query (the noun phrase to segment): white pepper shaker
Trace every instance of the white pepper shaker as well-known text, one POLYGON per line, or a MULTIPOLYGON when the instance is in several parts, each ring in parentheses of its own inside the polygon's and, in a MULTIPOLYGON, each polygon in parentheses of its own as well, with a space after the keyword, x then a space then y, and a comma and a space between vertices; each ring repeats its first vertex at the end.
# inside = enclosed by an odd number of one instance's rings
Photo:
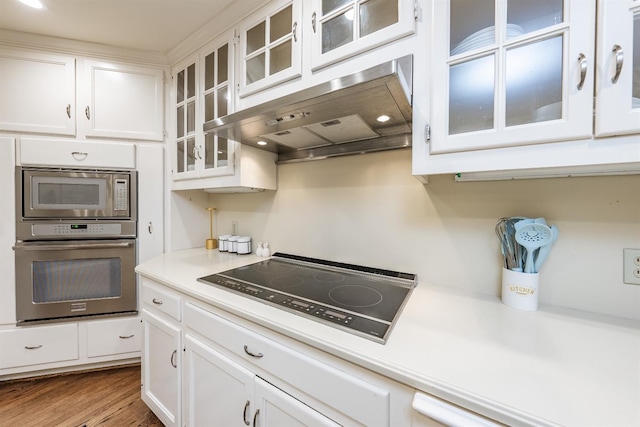
POLYGON ((256 251, 256 255, 261 257, 264 255, 262 255, 264 250, 263 249, 263 243, 261 242, 259 242, 256 251))
POLYGON ((271 255, 271 251, 270 251, 268 242, 265 242, 263 246, 262 255, 260 256, 265 257, 270 257, 271 255))

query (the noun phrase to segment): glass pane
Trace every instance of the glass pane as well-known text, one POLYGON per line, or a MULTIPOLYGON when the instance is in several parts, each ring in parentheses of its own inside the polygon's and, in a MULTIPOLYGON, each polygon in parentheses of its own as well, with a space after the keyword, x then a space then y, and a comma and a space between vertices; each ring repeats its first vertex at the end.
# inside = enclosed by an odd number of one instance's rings
POLYGON ((282 37, 291 33, 292 31, 292 6, 287 7, 270 18, 270 42, 274 42, 282 37))
POLYGON ((265 47, 265 32, 266 24, 264 21, 247 31, 247 40, 246 53, 247 55, 261 48, 265 47))
POLYGON ((247 84, 249 84, 262 79, 265 77, 265 55, 264 53, 248 60, 247 59, 246 72, 246 78, 247 84))
POLYGON ((223 45, 218 51, 218 55, 217 82, 215 83, 220 84, 226 82, 228 79, 228 44, 223 45))
POLYGON ((187 105, 187 134, 192 133, 195 131, 195 102, 189 102, 187 105))
POLYGON ((362 4, 360 8, 360 36, 362 37, 389 26, 398 22, 398 0, 371 0, 362 4))
POLYGON ((42 303, 116 297, 121 297, 121 258, 101 258, 99 259, 59 260, 45 261, 33 261, 33 303, 42 303))
POLYGON ((633 39, 633 53, 632 76, 632 109, 640 108, 640 14, 636 14, 634 18, 633 39))
POLYGON ((211 53, 205 57, 205 68, 204 72, 205 76, 205 90, 213 88, 215 84, 214 73, 215 53, 211 53))
POLYGON ((217 93, 213 92, 206 95, 205 96, 205 121, 208 121, 213 119, 216 118, 215 112, 214 107, 215 109, 215 102, 216 94, 217 93))
POLYGON ((205 152, 204 161, 205 159, 204 166, 205 169, 210 169, 215 167, 215 136, 210 134, 205 134, 205 147, 204 145, 205 152))
POLYGON ((187 171, 191 171, 195 170, 195 155, 194 151, 195 147, 195 139, 192 138, 187 140, 187 150, 186 154, 187 166, 187 171))
POLYGON ((494 56, 490 55, 456 65, 450 66, 449 113, 449 134, 455 134, 494 128, 494 86, 495 64, 494 56))
POLYGON ((184 116, 184 108, 185 107, 181 106, 177 108, 177 112, 176 116, 177 120, 177 137, 182 137, 185 135, 184 116))
POLYGON ((270 55, 269 74, 272 75, 287 68, 291 67, 292 61, 291 57, 292 55, 292 41, 288 39, 288 41, 279 45, 275 47, 270 51, 270 55))
POLYGON ((529 123, 560 119, 562 111, 562 61, 563 57, 562 36, 557 37, 508 50, 506 54, 506 125, 511 126, 529 123))
POLYGON ((537 0, 533 2, 529 0, 508 0, 507 9, 507 39, 517 37, 525 33, 527 33, 558 24, 563 22, 563 0, 537 0))
POLYGON ((217 117, 224 116, 228 114, 228 87, 223 87, 217 91, 217 117))
POLYGON ((495 43, 495 7, 494 0, 450 0, 450 51, 451 55, 459 54, 464 52, 495 43))
POLYGON ((353 9, 349 9, 348 12, 337 16, 322 24, 322 52, 325 53, 350 42, 353 41, 353 9), (351 19, 346 15, 350 14, 351 19))
POLYGON ((322 3, 322 14, 325 15, 333 10, 334 10, 344 5, 351 3, 353 3, 353 0, 323 0, 322 3))
POLYGON ((178 173, 184 172, 184 158, 185 154, 184 147, 184 142, 182 141, 178 141, 177 144, 177 156, 176 160, 177 164, 176 163, 178 173))
POLYGON ((191 64, 187 69, 187 99, 195 96, 195 64, 191 64))
POLYGON ((223 167, 228 165, 228 139, 219 137, 218 140, 217 163, 217 167, 223 167))
POLYGON ((177 92, 177 102, 179 103, 184 101, 184 70, 178 73, 177 78, 176 90, 177 92))

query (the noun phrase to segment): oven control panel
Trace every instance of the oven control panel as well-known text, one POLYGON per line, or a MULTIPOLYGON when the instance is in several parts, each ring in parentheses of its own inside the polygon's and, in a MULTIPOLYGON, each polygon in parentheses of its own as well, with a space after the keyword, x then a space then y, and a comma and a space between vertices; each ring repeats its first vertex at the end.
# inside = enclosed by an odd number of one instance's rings
POLYGON ((364 335, 371 339, 382 341, 390 327, 388 323, 338 309, 338 308, 321 304, 301 298, 292 296, 256 285, 246 283, 231 279, 221 275, 216 274, 197 279, 199 282, 211 285, 215 285, 231 291, 241 293, 267 303, 273 304, 292 312, 318 320, 325 321, 330 323, 364 335))
POLYGON ((50 223, 46 224, 32 224, 32 235, 35 237, 42 237, 57 236, 64 237, 68 236, 72 237, 91 236, 118 236, 122 234, 122 225, 118 223, 73 224, 69 223, 59 223, 53 224, 50 223))

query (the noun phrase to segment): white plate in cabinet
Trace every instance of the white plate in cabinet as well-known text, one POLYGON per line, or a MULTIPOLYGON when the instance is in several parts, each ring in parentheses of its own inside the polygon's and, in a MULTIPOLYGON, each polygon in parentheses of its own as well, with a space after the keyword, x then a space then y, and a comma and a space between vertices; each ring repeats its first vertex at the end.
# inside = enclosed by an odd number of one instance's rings
POLYGON ((179 295, 165 289, 159 288, 146 279, 142 279, 142 294, 143 303, 148 307, 156 311, 163 313, 176 320, 181 321, 180 297, 179 295))
POLYGON ((228 350, 237 356, 276 377, 288 384, 360 423, 369 426, 388 426, 390 415, 390 395, 388 391, 355 377, 269 339, 248 330, 206 310, 186 302, 184 313, 184 325, 228 350), (304 376, 299 375, 304 371, 304 376))
POLYGON ((96 357, 135 352, 140 352, 142 344, 142 328, 140 319, 136 317, 131 318, 115 319, 91 322, 86 325, 87 337, 88 357, 96 357))
POLYGON ((29 138, 20 138, 17 163, 24 166, 54 166, 78 168, 135 169, 135 148, 133 144, 103 142, 91 142, 64 140, 29 138))
POLYGON ((79 359, 78 340, 78 327, 76 323, 62 325, 25 327, 11 330, 0 331, 0 369, 34 365, 79 359))

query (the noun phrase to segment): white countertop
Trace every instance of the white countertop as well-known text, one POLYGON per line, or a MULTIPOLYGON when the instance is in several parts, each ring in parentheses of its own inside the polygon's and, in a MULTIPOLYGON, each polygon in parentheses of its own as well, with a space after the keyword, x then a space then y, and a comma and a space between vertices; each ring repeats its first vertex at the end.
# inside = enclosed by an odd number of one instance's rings
POLYGON ((271 329, 403 383, 511 425, 622 426, 640 426, 640 322, 596 315, 579 311, 542 307, 536 312, 521 311, 505 306, 498 297, 480 297, 450 291, 423 283, 418 284, 384 345, 218 288, 197 282, 196 278, 263 260, 255 255, 242 256, 198 248, 164 254, 138 266, 135 270, 140 274, 271 329))

